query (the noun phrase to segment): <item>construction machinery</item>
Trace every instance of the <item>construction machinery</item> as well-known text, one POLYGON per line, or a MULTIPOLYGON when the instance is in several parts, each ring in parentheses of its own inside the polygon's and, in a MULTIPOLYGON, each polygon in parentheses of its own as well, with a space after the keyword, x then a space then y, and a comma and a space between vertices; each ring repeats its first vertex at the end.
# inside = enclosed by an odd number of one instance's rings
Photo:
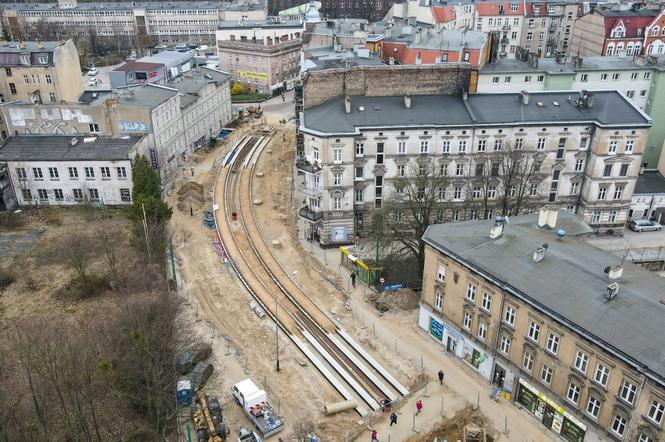
POLYGON ((192 421, 195 425, 198 442, 220 442, 224 441, 229 433, 229 429, 223 421, 221 408, 216 397, 210 398, 201 391, 198 391, 195 401, 196 407, 192 413, 192 421))

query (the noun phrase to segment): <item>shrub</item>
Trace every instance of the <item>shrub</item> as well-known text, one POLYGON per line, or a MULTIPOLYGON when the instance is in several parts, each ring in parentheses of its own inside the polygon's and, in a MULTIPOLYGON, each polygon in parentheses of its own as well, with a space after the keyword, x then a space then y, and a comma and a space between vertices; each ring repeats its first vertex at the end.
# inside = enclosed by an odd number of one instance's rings
POLYGON ((234 83, 231 87, 231 95, 235 95, 243 93, 245 90, 244 86, 238 83, 234 83))
POLYGON ((55 293, 56 297, 64 299, 84 299, 91 298, 98 295, 111 288, 109 278, 103 275, 91 274, 83 278, 77 276, 55 293))
POLYGON ((7 269, 0 269, 0 291, 1 291, 16 281, 13 273, 9 270, 7 269))

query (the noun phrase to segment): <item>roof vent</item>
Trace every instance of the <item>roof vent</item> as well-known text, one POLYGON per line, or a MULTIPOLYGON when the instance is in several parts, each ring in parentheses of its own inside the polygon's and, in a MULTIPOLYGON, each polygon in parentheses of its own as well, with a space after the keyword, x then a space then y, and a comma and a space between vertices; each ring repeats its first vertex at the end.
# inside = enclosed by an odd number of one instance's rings
POLYGON ((529 99, 529 92, 525 90, 522 90, 520 93, 520 99, 522 104, 524 105, 528 105, 529 99))
POLYGON ((554 229, 556 225, 558 215, 558 211, 554 208, 550 207, 545 207, 540 209, 537 223, 539 228, 547 227, 549 229, 554 229))
POLYGON ((75 137, 70 140, 70 144, 73 146, 77 145, 79 140, 77 140, 79 139, 75 137))
POLYGON ((543 260, 545 256, 545 252, 548 247, 548 244, 543 244, 542 246, 537 248, 534 250, 532 258, 535 263, 539 262, 543 260))
POLYGON ((362 106, 359 106, 358 109, 358 111, 362 112, 366 109, 362 106))
POLYGON ((537 106, 542 108, 546 106, 545 105, 544 102, 540 101, 539 101, 535 104, 537 104, 537 106))
POLYGON ((607 290, 606 295, 607 299, 610 300, 616 297, 618 294, 620 286, 617 282, 612 282, 607 286, 607 290))
POLYGON ((406 109, 411 108, 411 96, 407 94, 408 95, 404 95, 404 102, 406 109))
POLYGON ((95 142, 97 138, 95 137, 84 137, 83 139, 84 143, 93 143, 95 142))

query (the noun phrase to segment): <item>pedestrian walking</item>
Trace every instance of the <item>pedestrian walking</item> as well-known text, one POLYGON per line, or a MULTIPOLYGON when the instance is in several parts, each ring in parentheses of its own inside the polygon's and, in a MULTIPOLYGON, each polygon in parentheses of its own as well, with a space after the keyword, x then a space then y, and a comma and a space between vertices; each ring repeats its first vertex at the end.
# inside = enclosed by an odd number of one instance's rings
POLYGON ((355 284, 356 278, 355 272, 354 274, 353 272, 350 274, 351 282, 354 289, 356 286, 356 282, 355 284))
POLYGON ((379 442, 378 438, 378 434, 376 430, 374 430, 371 435, 371 442, 379 442))
POLYGON ((440 385, 444 384, 443 383, 444 378, 444 374, 443 370, 439 370, 438 374, 438 378, 440 382, 440 385))
POLYGON ((393 412, 390 417, 390 426, 391 428, 393 424, 397 424, 397 417, 396 413, 393 412))
POLYGON ((423 407, 422 401, 420 400, 419 399, 416 403, 416 410, 417 408, 416 415, 417 415, 422 411, 423 407))

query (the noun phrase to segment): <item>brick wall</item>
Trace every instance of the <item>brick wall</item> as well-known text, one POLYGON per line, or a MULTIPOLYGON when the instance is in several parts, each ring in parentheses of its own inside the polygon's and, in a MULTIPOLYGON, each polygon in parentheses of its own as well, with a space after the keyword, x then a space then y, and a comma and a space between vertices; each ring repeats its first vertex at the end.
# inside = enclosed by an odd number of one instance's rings
POLYGON ((348 69, 335 69, 311 72, 305 78, 303 88, 305 109, 317 105, 334 98, 345 95, 376 96, 446 94, 458 94, 468 88, 471 65, 448 63, 447 64, 429 65, 355 67, 348 69))

